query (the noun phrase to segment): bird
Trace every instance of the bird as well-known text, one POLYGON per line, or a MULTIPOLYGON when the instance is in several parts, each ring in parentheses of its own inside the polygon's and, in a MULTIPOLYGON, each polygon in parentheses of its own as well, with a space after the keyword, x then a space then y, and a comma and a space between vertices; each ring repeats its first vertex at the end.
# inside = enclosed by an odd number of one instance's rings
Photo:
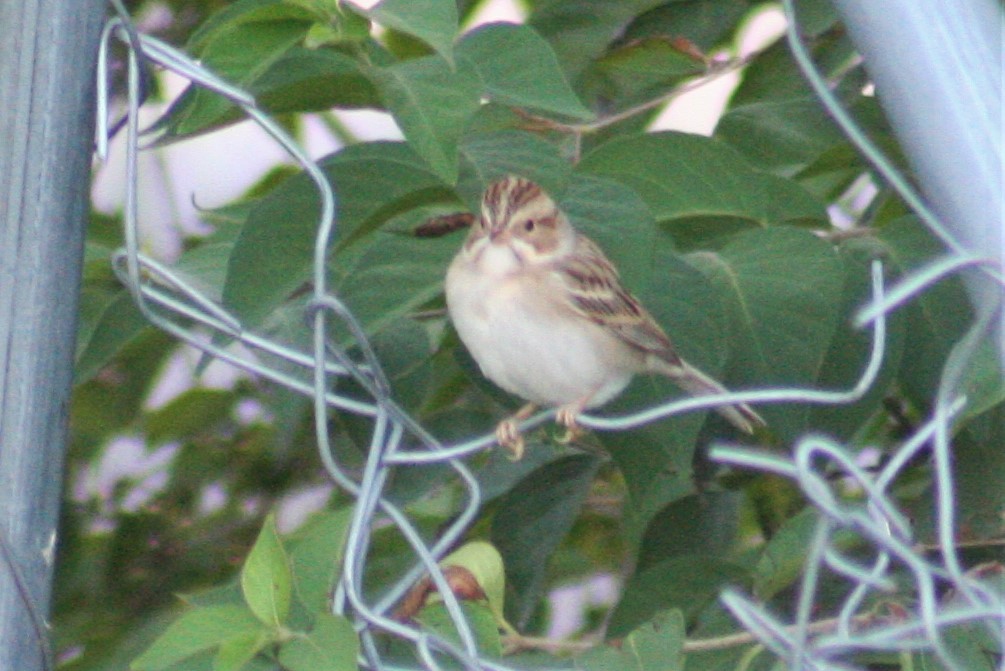
MULTIPOLYGON (((486 378, 506 391, 528 402, 516 414, 500 422, 495 432, 496 441, 519 460, 525 447, 517 425, 538 407, 556 408, 556 422, 567 428, 566 440, 577 434, 576 417, 585 410, 599 407, 620 394, 636 374, 651 373, 663 375, 694 396, 726 393, 725 386, 683 359, 659 324, 622 283, 618 271, 597 244, 575 228, 557 204, 536 182, 511 174, 489 184, 482 195, 479 216, 474 217, 469 234, 449 266, 444 283, 448 314, 460 339, 486 378)), ((766 423, 751 407, 742 404, 717 407, 717 411, 744 433, 751 434, 766 423)))

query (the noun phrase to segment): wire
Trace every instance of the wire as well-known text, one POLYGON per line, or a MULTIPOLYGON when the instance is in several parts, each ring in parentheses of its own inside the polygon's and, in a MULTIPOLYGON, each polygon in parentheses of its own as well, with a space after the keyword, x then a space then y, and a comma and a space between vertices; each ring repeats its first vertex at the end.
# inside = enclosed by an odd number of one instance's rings
MULTIPOLYGON (((479 657, 475 636, 438 563, 476 520, 483 499, 479 483, 461 459, 495 444, 491 432, 454 445, 443 445, 392 399, 389 382, 361 324, 330 289, 325 265, 336 224, 336 195, 322 171, 248 93, 227 83, 183 53, 134 29, 115 0, 120 16, 106 24, 99 55, 96 153, 104 159, 109 135, 107 76, 111 40, 120 40, 127 51, 125 247, 111 259, 115 271, 149 322, 207 354, 313 399, 319 459, 334 483, 356 498, 333 611, 350 618, 361 640, 360 666, 383 671, 404 669, 383 659, 377 633, 389 634, 409 643, 424 669, 454 668, 509 671, 509 665, 479 657), (313 292, 305 307, 306 324, 313 336, 309 349, 298 349, 246 329, 238 318, 171 269, 140 252, 138 241, 138 113, 145 96, 143 78, 148 64, 155 64, 231 101, 282 146, 310 178, 321 196, 313 260, 313 292), (447 464, 465 495, 456 516, 433 543, 423 538, 408 514, 384 495, 394 468, 411 469, 447 464), (426 574, 440 592, 456 633, 455 640, 393 618, 393 607, 426 574), (363 585, 375 528, 392 526, 411 549, 415 559, 374 595, 363 585), (363 473, 353 474, 338 461, 329 430, 330 413, 352 413, 373 423, 363 473), (328 336, 336 323, 350 332, 353 354, 328 336), (342 378, 356 381, 356 396, 337 391, 342 378)), ((714 446, 710 456, 721 463, 792 478, 818 512, 819 518, 807 555, 793 623, 784 623, 761 604, 732 588, 722 593, 721 602, 763 646, 750 649, 748 663, 764 648, 794 669, 845 670, 848 656, 859 650, 932 651, 948 668, 959 669, 943 640, 946 629, 965 622, 1005 620, 1003 599, 963 570, 953 548, 953 488, 950 453, 953 422, 968 407, 956 384, 989 317, 979 322, 972 339, 961 345, 947 372, 931 417, 893 453, 878 474, 859 467, 851 448, 818 436, 805 437, 786 455, 727 445, 714 446), (911 544, 912 528, 890 491, 913 457, 924 449, 932 449, 938 496, 939 533, 943 551, 933 560, 911 544), (918 610, 902 621, 861 624, 866 602, 895 585, 893 569, 907 567, 918 596, 918 610), (823 631, 809 622, 824 579, 844 579, 850 586, 833 628, 823 631), (947 581, 959 589, 966 603, 951 609, 939 608, 935 585, 947 581), (845 500, 831 476, 836 472, 862 492, 861 500, 845 500), (869 549, 850 555, 836 539, 851 532, 869 549)), ((850 390, 765 389, 668 402, 621 417, 581 416, 582 425, 601 431, 624 431, 674 414, 703 410, 723 404, 764 403, 849 404, 872 389, 885 357, 887 317, 940 280, 987 261, 961 251, 950 238, 953 253, 907 276, 887 292, 881 262, 872 263, 872 300, 857 313, 856 325, 871 328, 872 348, 858 381, 850 390)), ((812 68, 791 21, 789 33, 801 65, 812 68)), ((526 430, 548 421, 555 413, 546 410, 520 424, 526 430)), ((16 570, 0 537, 6 565, 16 570)))

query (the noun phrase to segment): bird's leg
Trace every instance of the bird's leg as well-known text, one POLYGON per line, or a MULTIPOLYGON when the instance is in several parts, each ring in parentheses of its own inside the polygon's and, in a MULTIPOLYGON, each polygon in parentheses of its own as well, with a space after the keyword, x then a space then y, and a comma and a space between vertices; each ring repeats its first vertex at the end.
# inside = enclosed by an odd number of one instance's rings
POLYGON ((566 433, 557 439, 560 444, 569 444, 584 434, 584 430, 577 424, 576 418, 583 410, 585 406, 586 400, 558 408, 556 415, 556 422, 566 428, 566 433))
POLYGON ((519 409, 515 414, 499 423, 496 429, 495 433, 498 444, 509 452, 511 461, 519 461, 523 456, 525 445, 523 438, 519 431, 518 424, 532 415, 536 408, 535 404, 529 403, 519 409))

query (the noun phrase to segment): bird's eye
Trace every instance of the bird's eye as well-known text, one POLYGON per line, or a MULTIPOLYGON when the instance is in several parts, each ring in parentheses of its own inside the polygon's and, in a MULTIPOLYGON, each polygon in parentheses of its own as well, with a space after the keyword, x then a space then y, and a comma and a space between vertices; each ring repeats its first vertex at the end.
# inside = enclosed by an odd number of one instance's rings
POLYGON ((523 226, 526 232, 532 232, 535 228, 535 221, 529 219, 524 222, 523 226))

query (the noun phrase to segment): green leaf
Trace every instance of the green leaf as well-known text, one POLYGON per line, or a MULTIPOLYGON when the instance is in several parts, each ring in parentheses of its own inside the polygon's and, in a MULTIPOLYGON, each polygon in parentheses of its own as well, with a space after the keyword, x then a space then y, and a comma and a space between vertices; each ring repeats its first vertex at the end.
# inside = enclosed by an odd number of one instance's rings
POLYGON ((954 362, 965 371, 963 375, 965 391, 968 403, 961 421, 965 421, 983 414, 992 408, 1005 402, 1005 379, 999 345, 993 336, 985 336, 980 339, 971 358, 965 362, 961 360, 954 362))
POLYGON ((727 586, 742 586, 749 582, 748 569, 733 562, 702 554, 689 554, 678 556, 658 562, 631 576, 625 586, 620 599, 611 616, 607 633, 608 638, 617 638, 625 635, 659 612, 672 608, 679 608, 687 619, 693 618, 727 586))
POLYGON ((385 27, 414 37, 432 47, 448 64, 453 65, 453 42, 458 30, 458 18, 455 0, 383 0, 368 10, 359 7, 360 12, 385 27))
MULTIPOLYGON (((1003 643, 998 630, 989 625, 989 620, 969 617, 974 607, 969 597, 957 590, 952 590, 944 596, 939 606, 940 614, 952 615, 958 613, 963 621, 955 626, 943 628, 940 632, 945 636, 944 641, 951 657, 960 668, 976 671, 982 670, 993 671, 1002 659, 1003 643)), ((985 593, 990 592, 1000 603, 1005 594, 1005 568, 1000 561, 987 561, 967 570, 967 577, 972 581, 980 581, 985 593)), ((928 656, 928 664, 919 667, 925 669, 941 667, 928 656)))
POLYGON ((523 131, 506 130, 486 133, 471 134, 464 138, 461 145, 462 161, 462 172, 456 189, 471 212, 479 212, 482 193, 491 182, 511 174, 525 177, 540 185, 547 193, 559 196, 564 190, 571 170, 568 161, 563 159, 555 145, 542 139, 539 135, 523 131))
MULTIPOLYGON (((478 601, 464 601, 459 604, 474 635, 481 657, 499 659, 502 655, 502 643, 495 612, 485 603, 478 601)), ((426 606, 415 616, 415 620, 421 624, 424 628, 435 632, 459 645, 460 639, 446 606, 441 602, 435 602, 426 606)))
MULTIPOLYGON (((972 322, 974 314, 962 280, 957 275, 945 279, 928 288, 900 310, 907 321, 905 328, 908 338, 904 346, 911 354, 904 357, 898 377, 902 390, 912 403, 924 412, 932 401, 932 390, 937 389, 943 372, 943 367, 953 347, 962 337, 972 322)), ((884 244, 887 260, 904 275, 908 275, 946 252, 942 244, 912 215, 892 222, 878 231, 879 241, 884 244)))
MULTIPOLYGON (((847 145, 847 141, 807 84, 784 42, 780 41, 758 57, 747 70, 731 101, 729 110, 721 117, 714 135, 728 142, 759 168, 790 177, 816 162, 820 156, 847 145)), ((855 52, 846 34, 834 33, 821 38, 814 46, 814 60, 825 76, 836 82, 834 92, 842 103, 868 131, 870 136, 884 140, 890 134, 875 98, 862 96, 862 89, 866 83, 862 68, 847 66, 855 52)), ((860 172, 868 168, 854 152, 843 168, 855 168, 860 172)))
MULTIPOLYGON (((1005 480, 1005 450, 1001 449, 1005 436, 1005 404, 1000 404, 983 414, 970 420, 965 427, 954 436, 951 447, 955 495, 957 528, 970 540, 1001 538, 1005 531, 1005 487, 1000 486, 1005 480)), ((936 492, 930 488, 915 504, 912 519, 916 521, 919 537, 929 542, 936 540, 934 514, 937 509, 936 492)))
MULTIPOLYGON (((800 170, 795 176, 800 182, 813 187, 815 192, 824 193, 827 198, 834 199, 847 189, 852 180, 862 175, 865 170, 870 169, 856 148, 848 142, 842 141, 816 156, 813 161, 800 170), (831 191, 821 190, 815 183, 826 185, 832 182, 838 186, 831 191)), ((909 167, 894 137, 890 134, 872 134, 870 139, 894 166, 905 172, 909 172, 909 167)))
POLYGON ((453 237, 430 239, 419 239, 398 234, 381 232, 374 235, 373 243, 360 257, 358 261, 337 288, 339 294, 368 333, 374 333, 440 295, 444 278, 449 261, 457 253, 458 243, 453 237))
MULTIPOLYGON (((492 450, 476 474, 485 505, 505 495, 522 479, 546 464, 567 457, 569 453, 551 449, 529 449, 519 461, 513 462, 503 450, 492 450)), ((472 368, 472 375, 478 374, 472 368)), ((533 434, 525 437, 531 439, 533 434)))
POLYGON ((114 275, 111 271, 111 259, 117 246, 121 244, 121 240, 109 240, 91 239, 100 237, 104 232, 96 232, 88 231, 88 237, 85 241, 83 262, 85 273, 85 279, 90 279, 92 275, 97 275, 99 279, 109 279, 114 275))
MULTIPOLYGON (((407 315, 384 327, 371 338, 371 344, 391 384, 392 395, 401 406, 410 412, 419 413, 432 393, 430 385, 434 375, 434 348, 427 325, 407 315)), ((403 494, 399 485, 406 489, 419 482, 420 477, 406 479, 397 477, 389 486, 396 496, 403 494)))
POLYGON ((485 595, 490 609, 498 621, 502 620, 504 616, 505 576, 503 561, 499 551, 490 543, 483 541, 473 541, 466 543, 439 562, 442 567, 459 566, 468 570, 473 576, 485 595))
MULTIPOLYGON (((845 283, 839 313, 842 317, 821 369, 818 386, 825 389, 851 389, 860 379, 869 359, 873 345, 873 329, 857 329, 852 322, 852 315, 872 299, 872 279, 871 262, 886 253, 874 239, 862 238, 847 241, 839 247, 840 257, 845 267, 845 283)), ((900 369, 905 347, 907 316, 899 311, 888 315, 882 366, 874 383, 860 401, 836 406, 813 406, 808 424, 816 430, 840 440, 850 440, 879 409, 900 369)))
POLYGON ((766 191, 769 202, 767 220, 775 224, 807 225, 825 228, 830 227, 830 219, 824 202, 809 191, 798 182, 767 173, 761 173, 759 177, 766 191))
POLYGON ((255 328, 292 293, 309 278, 319 217, 320 201, 313 183, 303 174, 290 179, 260 201, 251 212, 235 244, 227 265, 226 279, 223 290, 223 304, 238 317, 246 328, 255 328))
POLYGON ((599 466, 599 459, 588 456, 572 456, 547 464, 524 479, 499 502, 498 510, 492 523, 491 540, 503 558, 510 595, 507 600, 510 619, 519 627, 525 625, 533 611, 542 592, 549 558, 561 542, 577 517, 599 466))
POLYGON ((734 492, 707 491, 700 494, 691 494, 670 504, 650 521, 639 547, 636 570, 643 570, 651 565, 676 556, 690 554, 704 554, 712 556, 725 556, 733 550, 736 540, 739 496, 734 492))
POLYGON ((811 541, 816 532, 820 517, 816 510, 809 507, 785 521, 766 545, 754 569, 753 580, 753 594, 757 599, 766 602, 790 585, 802 575, 811 541))
POLYGON ((193 32, 186 45, 188 52, 204 57, 211 48, 214 42, 226 42, 234 30, 247 23, 267 23, 293 19, 308 22, 314 18, 311 13, 282 0, 237 0, 212 15, 193 32))
POLYGON ((199 432, 212 430, 214 424, 229 417, 231 410, 237 399, 235 393, 229 390, 194 388, 184 392, 165 406, 147 416, 144 423, 148 442, 158 443, 190 436, 199 432))
POLYGON ((620 37, 625 27, 636 16, 665 2, 665 0, 620 0, 616 2, 597 2, 593 0, 555 0, 545 3, 536 3, 535 10, 528 18, 528 23, 550 43, 570 81, 576 82, 592 60, 598 57, 605 51, 608 44, 620 37))
MULTIPOLYGON (((757 56, 744 72, 742 80, 730 100, 731 108, 758 102, 780 101, 790 99, 808 99, 813 97, 812 89, 801 74, 801 70, 793 58, 785 40, 779 40, 757 56)), ((853 47, 845 32, 841 32, 823 37, 813 45, 816 65, 826 77, 838 79, 851 73, 848 67, 850 57, 854 55, 853 47)), ((860 86, 856 94, 861 94, 860 86)))
POLYGON ((371 70, 371 78, 379 90, 385 104, 395 118, 412 147, 445 182, 454 183, 457 178, 458 145, 466 124, 479 106, 480 85, 474 68, 467 59, 460 59, 453 70, 443 58, 429 56, 371 70))
POLYGON ((131 663, 130 668, 136 671, 161 671, 199 652, 214 648, 238 637, 268 635, 267 631, 249 610, 243 606, 223 605, 189 610, 183 614, 145 651, 131 663))
POLYGON ((271 637, 264 632, 242 634, 229 639, 221 644, 213 664, 213 671, 241 671, 258 653, 264 647, 270 642, 271 637))
MULTIPOLYGON (((291 49, 302 41, 310 25, 308 20, 285 18, 262 19, 256 15, 253 19, 243 16, 225 23, 196 40, 199 46, 194 52, 204 65, 226 81, 245 88, 266 72, 291 49)), ((192 84, 156 124, 155 128, 163 130, 166 138, 172 139, 200 132, 229 118, 236 118, 233 104, 220 95, 192 84)), ((291 11, 304 12, 291 7, 291 11)), ((275 7, 285 7, 280 3, 275 7)))
POLYGON ((495 102, 583 120, 593 119, 593 113, 585 107, 568 83, 550 46, 538 33, 529 26, 504 23, 494 23, 481 26, 466 34, 458 45, 458 56, 470 59, 483 82, 487 96, 495 102))
POLYGON ((280 647, 279 660, 283 667, 289 671, 357 671, 358 667, 359 641, 353 626, 346 618, 323 613, 318 615, 313 628, 306 636, 300 635, 286 642, 280 647))
POLYGON ((739 154, 721 142, 702 136, 671 132, 663 132, 620 137, 602 145, 584 157, 577 170, 613 178, 633 188, 649 206, 657 220, 661 222, 690 217, 737 217, 763 224, 769 223, 771 206, 767 185, 739 154))
POLYGON ((840 20, 833 4, 828 0, 794 0, 795 16, 801 33, 808 36, 816 36, 833 27, 840 20))
POLYGON ((740 151, 750 161, 782 175, 794 175, 836 144, 845 141, 842 134, 823 110, 815 96, 800 98, 756 102, 732 108, 719 121, 714 135, 740 151))
MULTIPOLYGON (((778 386, 815 387, 837 326, 844 282, 843 268, 833 248, 812 233, 792 228, 778 227, 769 229, 747 231, 734 237, 718 252, 696 252, 688 256, 689 261, 703 271, 720 290, 725 300, 730 323, 730 339, 735 348, 729 367, 731 388, 778 386)), ((805 426, 808 407, 776 406, 760 408, 772 431, 785 440, 794 439, 805 426)))
POLYGON ((233 251, 234 243, 232 240, 224 242, 206 242, 184 253, 173 268, 174 273, 185 282, 211 300, 219 301, 221 297, 221 292, 225 279, 226 263, 233 251))
POLYGON ((347 147, 325 161, 322 165, 336 191, 337 205, 336 237, 339 247, 344 247, 376 228, 401 211, 407 211, 418 205, 449 200, 450 194, 442 181, 432 173, 424 162, 409 145, 397 142, 374 142, 347 147))
MULTIPOLYGON (((361 60, 332 49, 307 49, 302 46, 318 25, 316 12, 279 0, 242 0, 213 16, 194 34, 189 43, 189 51, 222 78, 241 87, 256 99, 258 106, 274 114, 286 112, 324 110, 333 107, 372 107, 380 104, 376 92, 362 70, 361 60)), ((244 118, 238 108, 223 97, 192 84, 171 106, 153 128, 163 133, 161 141, 170 141, 211 130, 244 118)), ((366 22, 347 9, 331 28, 337 32, 341 30, 358 31, 355 22, 366 22)), ((363 44, 364 57, 380 61, 371 44, 363 44)), ((338 34, 354 44, 364 37, 338 34)))
MULTIPOLYGON (((629 544, 637 544, 653 518, 670 503, 694 491, 692 465, 697 439, 707 412, 696 412, 661 420, 630 431, 616 431, 604 434, 602 439, 625 478, 630 504, 625 506, 624 523, 629 544)), ((665 241, 658 241, 649 284, 632 290, 667 333, 681 356, 708 374, 721 379, 720 372, 729 355, 728 324, 721 297, 713 285, 698 270, 668 249, 665 241)), ((666 378, 654 376, 639 376, 622 395, 604 408, 604 414, 620 415, 635 412, 667 402, 683 393, 666 378)))
MULTIPOLYGON (((302 174, 285 182, 256 205, 242 230, 229 260, 223 294, 224 305, 234 312, 246 328, 255 328, 311 276, 319 213, 319 198, 312 182, 302 174)), ((407 145, 400 143, 376 142, 347 147, 323 162, 323 167, 335 189, 337 198, 336 241, 345 246, 363 232, 381 224, 397 210, 413 207, 410 197, 420 202, 450 197, 434 191, 443 184, 407 145)))
POLYGON ((637 664, 641 669, 671 671, 683 669, 683 648, 685 633, 685 624, 683 614, 678 609, 658 614, 648 622, 630 633, 622 645, 622 650, 638 660, 637 664))
POLYGON ((274 516, 270 515, 266 519, 261 531, 242 568, 241 575, 241 588, 247 605, 258 619, 267 625, 278 626, 284 623, 289 613, 291 603, 292 579, 289 562, 280 540, 276 529, 274 516))
MULTIPOLYGON (((346 108, 379 107, 380 99, 359 60, 330 49, 309 49, 293 44, 281 46, 273 59, 250 73, 241 84, 244 89, 254 97, 259 107, 273 114, 326 110, 333 107, 346 108)), ((186 90, 172 105, 157 127, 163 129, 162 141, 172 141, 214 130, 244 119, 243 111, 216 95, 194 86, 186 90)))
POLYGON ((352 513, 349 507, 315 514, 298 532, 291 544, 290 559, 294 582, 299 600, 314 614, 328 611, 329 595, 340 573, 344 551, 344 545, 352 513))
POLYGON ((660 5, 636 18, 624 31, 624 40, 629 41, 662 36, 682 37, 693 43, 703 50, 708 51, 733 36, 744 15, 750 9, 748 0, 674 0, 660 5))
POLYGON ((301 8, 310 12, 318 21, 334 20, 339 16, 340 4, 338 0, 282 0, 286 3, 301 8))
POLYGON ((80 299, 76 357, 74 376, 74 384, 79 385, 93 378, 103 366, 107 365, 119 351, 150 326, 136 304, 131 293, 123 288, 113 292, 85 286, 81 292, 80 299))
MULTIPOLYGON (((998 671, 1002 654, 1001 639, 991 633, 986 623, 971 620, 955 626, 939 629, 942 641, 954 663, 954 668, 965 669, 969 671, 998 671)), ((933 670, 940 671, 947 668, 940 656, 928 651, 917 653, 912 667, 904 665, 899 668, 927 671, 933 670)), ((946 611, 940 611, 940 615, 946 611)))
POLYGON ((246 607, 237 577, 232 580, 228 580, 209 589, 191 593, 184 593, 177 595, 185 604, 200 608, 213 606, 230 605, 246 607))
POLYGON ((332 107, 349 108, 375 107, 379 106, 379 98, 368 78, 363 65, 356 59, 331 49, 312 49, 296 47, 290 49, 252 81, 248 83, 248 89, 263 107, 274 113, 301 111, 324 110, 332 107))
POLYGON ((138 337, 124 346, 116 353, 107 375, 98 376, 76 387, 72 400, 71 417, 73 429, 74 450, 82 450, 80 457, 87 459, 96 458, 113 434, 134 430, 136 420, 152 385, 170 355, 177 350, 177 342, 160 330, 148 328, 138 337))
POLYGON ((665 34, 639 40, 635 40, 612 50, 596 61, 589 72, 590 87, 601 100, 614 105, 614 112, 661 97, 680 84, 682 79, 700 74, 705 71, 705 66, 674 46, 669 38, 665 34))
POLYGON ((620 644, 620 649, 606 647, 594 649, 574 659, 575 668, 584 671, 622 671, 629 669, 640 671, 682 671, 684 667, 683 649, 685 634, 685 618, 679 609, 658 613, 650 620, 629 633, 620 644))
POLYGON ((316 19, 305 40, 305 45, 311 49, 325 45, 359 45, 369 38, 371 30, 370 21, 360 14, 355 7, 337 0, 283 0, 286 2, 303 8, 311 13, 316 19))

